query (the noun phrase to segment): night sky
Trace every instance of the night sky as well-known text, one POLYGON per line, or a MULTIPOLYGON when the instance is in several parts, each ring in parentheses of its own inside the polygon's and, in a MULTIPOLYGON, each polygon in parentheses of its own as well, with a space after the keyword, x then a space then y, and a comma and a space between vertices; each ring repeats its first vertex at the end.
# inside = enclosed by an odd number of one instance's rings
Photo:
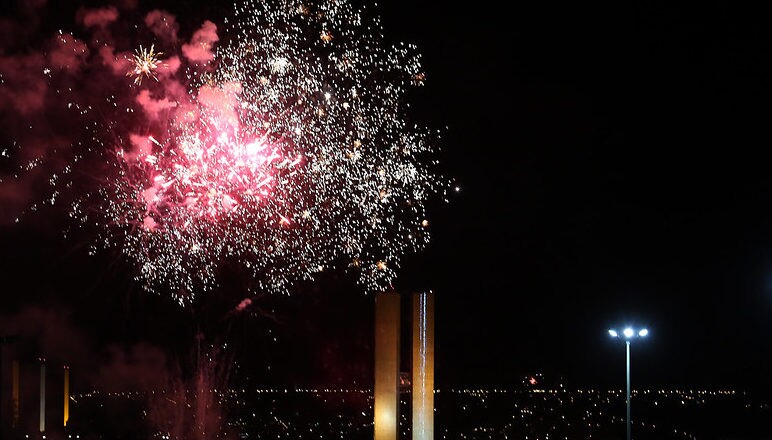
MULTIPOLYGON (((763 12, 735 2, 706 2, 696 7, 665 2, 509 3, 422 2, 385 2, 380 5, 387 40, 416 43, 423 57, 427 85, 410 93, 415 119, 443 131, 440 158, 442 169, 462 190, 429 207, 433 238, 425 252, 406 258, 396 288, 404 293, 431 289, 436 295, 436 370, 438 386, 518 384, 524 375, 539 373, 579 386, 624 386, 624 345, 607 337, 607 328, 629 324, 649 327, 650 337, 633 343, 633 382, 654 387, 682 386, 759 389, 772 387, 772 211, 772 168, 769 133, 772 38, 763 12)), ((188 309, 178 308, 170 299, 146 293, 131 281, 131 269, 117 257, 91 256, 77 239, 62 240, 57 221, 44 215, 23 224, 0 223, 1 332, 12 325, 31 335, 23 354, 72 345, 84 370, 98 377, 121 362, 141 367, 153 353, 186 360, 196 333, 206 334, 209 341, 228 341, 252 380, 298 383, 365 383, 372 379, 372 298, 359 293, 345 274, 333 274, 289 297, 261 298, 256 316, 232 316, 227 313, 244 297, 231 285, 188 309)), ((218 20, 230 10, 227 2, 140 2, 139 8, 163 7, 180 17, 181 33, 195 29, 203 19, 218 20)), ((74 3, 60 11, 64 18, 78 7, 74 3)))

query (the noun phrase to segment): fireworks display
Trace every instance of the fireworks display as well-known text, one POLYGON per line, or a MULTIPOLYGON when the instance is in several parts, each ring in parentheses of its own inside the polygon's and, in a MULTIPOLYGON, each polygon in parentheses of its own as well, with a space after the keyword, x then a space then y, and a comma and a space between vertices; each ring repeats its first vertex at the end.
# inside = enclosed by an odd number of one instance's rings
POLYGON ((181 305, 193 300, 194 295, 217 287, 224 267, 234 267, 248 274, 254 291, 287 292, 297 280, 311 280, 321 271, 344 268, 355 272, 361 288, 369 292, 390 288, 404 255, 421 250, 429 241, 426 203, 444 192, 447 185, 434 170, 438 133, 408 121, 406 93, 426 79, 415 46, 385 44, 377 13, 340 1, 313 3, 247 0, 221 25, 207 20, 185 41, 173 15, 160 9, 143 14, 137 37, 118 34, 125 16, 139 16, 137 11, 125 11, 112 7, 79 11, 78 19, 85 33, 83 39, 60 31, 40 57, 0 57, 0 109, 14 107, 20 116, 63 112, 83 129, 48 127, 52 143, 40 142, 38 131, 19 129, 10 154, 22 165, 19 172, 0 181, 0 196, 22 186, 45 168, 52 191, 44 200, 54 205, 65 189, 73 194, 66 204, 75 224, 98 231, 92 250, 117 249, 137 266, 137 279, 149 290, 172 295, 181 305), (22 62, 44 73, 38 81, 24 80, 16 70, 22 62), (41 102, 21 103, 27 86, 41 102), (33 153, 25 153, 26 144, 37 145, 33 153))

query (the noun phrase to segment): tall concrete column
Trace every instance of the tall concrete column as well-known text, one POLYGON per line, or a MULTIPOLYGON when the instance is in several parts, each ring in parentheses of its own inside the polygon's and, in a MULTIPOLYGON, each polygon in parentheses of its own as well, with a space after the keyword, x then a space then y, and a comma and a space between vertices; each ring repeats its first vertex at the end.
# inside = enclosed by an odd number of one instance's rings
POLYGON ((400 295, 393 292, 382 292, 375 295, 375 372, 374 395, 374 440, 397 440, 399 423, 399 357, 400 335, 400 295))
POLYGON ((413 294, 412 356, 412 440, 434 440, 434 435, 434 301, 434 295, 430 292, 422 292, 413 294))

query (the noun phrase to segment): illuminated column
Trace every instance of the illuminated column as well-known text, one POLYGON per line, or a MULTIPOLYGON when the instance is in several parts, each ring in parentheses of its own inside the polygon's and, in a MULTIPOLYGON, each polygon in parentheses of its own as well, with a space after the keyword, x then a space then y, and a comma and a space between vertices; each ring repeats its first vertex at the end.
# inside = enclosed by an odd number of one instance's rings
POLYGON ((433 440, 434 436, 433 416, 434 412, 434 295, 430 292, 414 293, 413 300, 412 351, 412 440, 433 440))
POLYGON ((40 390, 39 427, 40 433, 45 432, 45 396, 46 392, 45 385, 46 387, 45 376, 45 360, 41 358, 40 373, 40 390))
POLYGON ((398 440, 399 373, 400 309, 400 298, 399 294, 392 292, 377 293, 375 299, 375 368, 374 401, 374 440, 398 440))
POLYGON ((69 417, 69 366, 64 366, 64 394, 63 417, 63 426, 66 428, 69 417))
POLYGON ((18 361, 13 361, 12 366, 12 428, 18 428, 20 404, 19 397, 19 365, 18 361))

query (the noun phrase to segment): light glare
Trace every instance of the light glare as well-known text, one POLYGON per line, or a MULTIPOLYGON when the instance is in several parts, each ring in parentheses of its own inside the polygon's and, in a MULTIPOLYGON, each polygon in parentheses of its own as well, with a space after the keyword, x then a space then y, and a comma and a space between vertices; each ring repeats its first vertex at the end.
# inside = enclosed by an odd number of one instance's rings
POLYGON ((644 337, 648 335, 648 330, 644 328, 645 329, 641 329, 638 334, 640 337, 644 337))
POLYGON ((618 335, 617 331, 613 330, 608 330, 609 335, 612 337, 618 337, 618 335))
POLYGON ((623 333, 625 337, 630 338, 634 335, 634 333, 633 329, 629 327, 624 329, 623 333))

